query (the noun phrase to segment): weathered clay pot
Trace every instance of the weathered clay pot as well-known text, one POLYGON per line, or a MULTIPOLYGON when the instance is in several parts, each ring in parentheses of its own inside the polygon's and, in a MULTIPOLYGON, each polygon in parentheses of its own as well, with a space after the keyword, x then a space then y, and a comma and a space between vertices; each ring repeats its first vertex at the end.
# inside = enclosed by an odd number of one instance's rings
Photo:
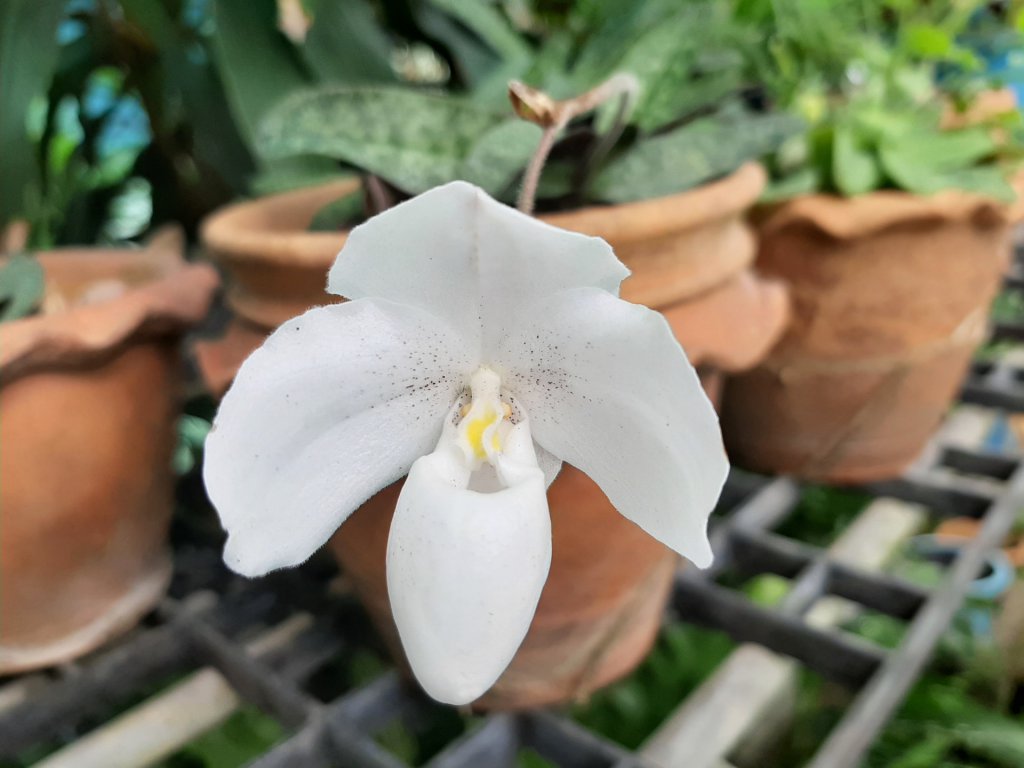
POLYGON ((172 506, 171 456, 175 444, 179 374, 178 341, 182 332, 204 316, 218 279, 208 266, 186 266, 182 260, 180 235, 161 236, 144 250, 69 249, 40 254, 47 281, 46 311, 41 315, 0 325, 0 509, 0 675, 62 662, 91 650, 131 626, 161 598, 171 575, 166 537, 172 506))
MULTIPOLYGON (((766 179, 761 167, 751 164, 722 180, 683 194, 627 205, 589 208, 541 218, 557 226, 605 238, 634 274, 623 284, 622 297, 662 310, 713 398, 720 384, 719 370, 742 370, 758 362, 781 332, 789 310, 785 289, 779 282, 761 280, 750 269, 756 245, 744 215, 762 191, 766 179)), ((615 511, 599 488, 581 472, 567 465, 548 492, 553 525, 553 564, 531 631, 507 672, 478 706, 507 709, 575 699, 627 673, 645 656, 654 640, 678 558, 615 511)), ((227 295, 240 318, 220 345, 201 346, 196 352, 213 391, 225 390, 241 361, 261 341, 260 326, 268 330, 311 306, 338 300, 323 293, 326 273, 345 241, 345 233, 327 235, 303 232, 317 209, 351 188, 346 183, 240 204, 215 215, 203 228, 203 238, 212 256, 224 265, 236 282, 227 295), (298 266, 286 278, 290 261, 298 266)), ((401 653, 388 605, 384 572, 386 543, 399 485, 380 492, 341 527, 331 544, 399 659, 401 653)))
MULTIPOLYGON (((756 252, 752 230, 743 218, 764 187, 765 177, 762 167, 750 164, 723 179, 680 194, 632 204, 594 207, 541 217, 553 225, 605 238, 634 274, 622 284, 622 297, 664 311, 693 363, 733 371, 749 367, 766 353, 785 325, 788 305, 784 286, 777 282, 763 280, 749 271, 756 252)), ((197 356, 211 390, 218 394, 225 390, 241 362, 272 328, 314 306, 340 301, 324 291, 327 272, 347 239, 347 232, 306 232, 315 213, 324 205, 354 190, 356 182, 348 180, 231 205, 212 215, 202 226, 202 239, 209 253, 228 273, 227 300, 238 319, 219 343, 205 342, 197 346, 197 356)))
POLYGON ((757 164, 748 164, 725 178, 679 194, 644 201, 613 206, 595 206, 573 211, 541 216, 543 220, 556 226, 605 239, 633 274, 622 285, 621 298, 658 309, 664 309, 716 287, 741 274, 753 263, 756 251, 754 236, 744 217, 762 192, 766 181, 764 170, 757 164))
POLYGON ((765 172, 759 165, 749 163, 724 179, 676 195, 616 206, 597 206, 541 217, 550 224, 605 239, 633 274, 622 284, 622 298, 662 311, 692 363, 697 366, 709 397, 717 404, 723 371, 744 371, 760 361, 781 334, 788 318, 789 303, 786 289, 780 281, 766 280, 750 269, 756 253, 755 237, 745 217, 765 187, 765 172))
POLYGON ((864 482, 894 476, 914 460, 950 405, 974 350, 984 340, 988 308, 1009 258, 1010 224, 1020 211, 953 190, 926 198, 899 192, 882 191, 851 199, 817 195, 799 198, 760 212, 758 269, 790 283, 794 316, 782 340, 758 368, 729 380, 725 391, 722 420, 731 457, 741 466, 836 482, 864 482))
POLYGON ((351 179, 255 199, 227 206, 212 214, 201 226, 201 239, 209 255, 223 267, 227 274, 225 300, 237 316, 249 324, 269 331, 311 307, 336 302, 341 299, 325 292, 326 275, 347 237, 347 232, 318 232, 306 231, 314 215, 325 205, 349 194, 358 188, 359 180, 351 179))

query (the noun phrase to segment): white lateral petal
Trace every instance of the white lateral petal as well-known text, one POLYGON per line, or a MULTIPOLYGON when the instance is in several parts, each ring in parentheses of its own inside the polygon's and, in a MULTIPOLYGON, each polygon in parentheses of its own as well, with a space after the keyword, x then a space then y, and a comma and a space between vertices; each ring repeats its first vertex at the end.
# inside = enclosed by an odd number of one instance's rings
POLYGON ((389 535, 387 562, 388 591, 394 618, 411 668, 425 691, 440 702, 458 705, 470 703, 489 689, 509 664, 527 632, 548 574, 551 556, 551 535, 543 472, 517 467, 515 485, 489 494, 467 490, 451 449, 439 447, 438 451, 415 461, 401 493, 389 535))
POLYGON ((208 493, 229 535, 224 558, 235 571, 250 576, 301 563, 320 547, 346 517, 374 493, 404 475, 415 460, 432 449, 439 436, 444 418, 477 361, 468 358, 465 342, 425 312, 387 302, 368 299, 312 310, 284 324, 245 362, 220 407, 205 448, 204 477, 208 493))
POLYGON ((546 487, 549 487, 557 477, 562 467, 562 460, 545 449, 534 440, 534 448, 537 459, 538 465, 544 474, 546 487))
POLYGON ((465 335, 481 339, 484 349, 491 349, 521 307, 543 296, 570 288, 591 286, 617 293, 619 284, 629 273, 604 241, 547 225, 496 201, 476 187, 464 182, 453 182, 431 190, 382 213, 353 229, 329 274, 328 291, 350 298, 380 297, 423 309, 448 321, 465 335))
POLYGON ((496 362, 507 371, 503 382, 529 413, 534 439, 547 450, 591 476, 623 515, 701 568, 710 564, 712 556, 706 532, 707 520, 716 503, 729 469, 716 414, 695 373, 663 317, 646 307, 631 304, 597 289, 577 289, 537 302, 525 316, 522 325, 506 338, 496 362))

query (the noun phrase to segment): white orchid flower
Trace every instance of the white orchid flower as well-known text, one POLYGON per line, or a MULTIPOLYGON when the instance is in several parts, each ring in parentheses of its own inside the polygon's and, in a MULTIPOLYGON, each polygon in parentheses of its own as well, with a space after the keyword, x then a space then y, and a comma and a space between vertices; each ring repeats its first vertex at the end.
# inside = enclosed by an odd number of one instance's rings
POLYGON ((205 483, 229 536, 224 553, 229 567, 253 577, 305 561, 368 497, 407 474, 391 527, 386 564, 390 603, 409 664, 426 692, 443 703, 466 704, 484 693, 507 667, 530 626, 550 564, 551 538, 546 489, 565 460, 594 479, 622 515, 702 568, 712 561, 706 523, 729 470, 716 418, 693 370, 661 314, 616 298, 627 270, 603 240, 560 230, 506 207, 467 183, 455 182, 420 195, 354 228, 328 277, 328 290, 351 301, 313 309, 281 326, 243 365, 219 412, 206 446, 205 483))

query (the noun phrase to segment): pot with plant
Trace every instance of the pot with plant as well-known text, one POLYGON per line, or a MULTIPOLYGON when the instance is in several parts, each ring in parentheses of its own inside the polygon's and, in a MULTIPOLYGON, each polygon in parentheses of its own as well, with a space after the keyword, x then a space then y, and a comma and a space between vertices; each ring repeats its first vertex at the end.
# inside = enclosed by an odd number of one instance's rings
POLYGON ((205 450, 204 481, 228 534, 225 561, 248 577, 300 563, 334 534, 346 568, 381 629, 430 695, 445 703, 510 708, 564 700, 624 674, 653 641, 678 552, 704 568, 712 558, 706 525, 728 471, 714 410, 662 315, 616 296, 627 271, 605 242, 547 225, 499 203, 475 186, 455 181, 419 195, 355 227, 328 276, 328 290, 351 300, 311 310, 282 324, 243 365, 220 407, 205 450), (605 506, 568 504, 554 477, 570 462, 608 494, 605 506))
POLYGON ((204 317, 218 281, 209 266, 184 264, 181 234, 167 230, 142 249, 66 249, 0 258, 0 288, 3 311, 0 339, 0 477, 0 675, 65 662, 90 650, 130 627, 157 603, 170 581, 171 563, 166 539, 173 502, 171 461, 176 439, 180 377, 178 347, 182 334, 204 317))
MULTIPOLYGON (((790 131, 792 120, 752 113, 736 101, 720 109, 713 105, 721 94, 736 89, 727 78, 706 83, 702 102, 684 84, 695 77, 685 66, 673 83, 651 80, 638 97, 635 77, 614 74, 576 99, 557 100, 517 83, 510 94, 522 120, 477 101, 395 88, 327 88, 288 97, 266 116, 260 136, 264 154, 282 160, 323 155, 362 172, 362 184, 352 178, 233 206, 212 217, 203 228, 204 244, 229 273, 228 301, 243 321, 232 330, 239 349, 206 347, 207 370, 221 366, 213 388, 227 386, 241 360, 274 328, 307 308, 357 297, 341 289, 324 291, 324 275, 344 248, 335 270, 343 269, 362 218, 455 178, 467 179, 500 200, 513 201, 520 178, 519 208, 528 213, 541 201, 539 218, 559 227, 606 239, 634 274, 623 286, 623 297, 662 310, 692 361, 736 369, 753 364, 780 332, 787 308, 781 287, 760 280, 749 270, 755 247, 743 215, 764 187, 763 170, 747 163, 775 145, 790 131)), ((548 492, 553 541, 549 574, 530 628, 509 667, 478 705, 513 708, 580 697, 632 669, 654 642, 678 555, 616 512, 622 502, 611 500, 582 467, 565 464, 548 492)), ((401 484, 392 484, 354 512, 330 543, 382 632, 402 658, 385 579, 386 551, 401 484)), ((445 279, 442 259, 432 271, 427 260, 416 269, 426 285, 445 279)), ((501 270, 532 263, 526 250, 512 250, 501 270)), ((453 231, 472 231, 472 210, 463 217, 444 217, 453 231)), ((378 242, 380 255, 412 247, 396 229, 394 246, 378 242)), ((620 60, 642 62, 642 44, 630 42, 620 60)), ((496 244, 505 239, 500 226, 489 233, 496 244)), ((515 244, 513 218, 506 223, 509 241, 515 244)), ((654 29, 663 46, 676 39, 654 29)))
MULTIPOLYGON (((976 113, 974 122, 952 120, 931 69, 900 48, 866 36, 851 55, 838 85, 831 91, 821 85, 823 67, 813 66, 815 78, 802 80, 790 100, 809 122, 807 134, 780 152, 775 162, 774 202, 758 208, 755 218, 759 241, 758 269, 790 284, 794 316, 782 339, 759 366, 728 381, 723 407, 723 425, 731 456, 739 463, 760 471, 788 473, 816 480, 863 482, 894 476, 914 460, 950 405, 975 350, 985 338, 988 309, 1009 259, 1011 226, 1022 210, 1009 179, 1022 146, 1018 112, 976 113)), ((913 26, 904 19, 895 39, 906 42, 913 26)))
POLYGON ((525 177, 532 174, 530 195, 542 220, 608 240, 633 273, 622 289, 626 298, 667 312, 692 360, 733 371, 753 365, 782 330, 786 309, 782 287, 759 279, 750 269, 755 246, 744 216, 764 187, 763 171, 752 163, 795 131, 794 119, 755 113, 743 106, 739 63, 730 55, 716 52, 715 43, 733 34, 727 18, 704 19, 709 37, 698 44, 682 32, 695 22, 693 7, 668 12, 640 2, 632 26, 621 19, 589 20, 591 44, 570 44, 569 33, 549 33, 545 46, 532 49, 523 41, 502 70, 563 93, 569 88, 586 96, 559 101, 563 125, 535 125, 508 114, 506 81, 477 83, 467 95, 441 94, 411 87, 332 86, 281 95, 282 101, 266 113, 256 142, 267 162, 278 164, 330 160, 351 171, 337 180, 255 200, 225 209, 205 222, 203 237, 210 254, 229 272, 228 301, 238 318, 224 345, 206 345, 199 353, 215 390, 223 390, 240 361, 268 331, 306 307, 334 300, 323 291, 322 275, 336 255, 353 223, 410 195, 452 179, 470 180, 505 202, 514 201, 525 177), (614 76, 616 71, 636 71, 637 80, 614 76), (536 151, 543 136, 551 153, 536 151), (542 164, 527 168, 535 155, 542 164), (599 106, 595 118, 586 107, 599 106))

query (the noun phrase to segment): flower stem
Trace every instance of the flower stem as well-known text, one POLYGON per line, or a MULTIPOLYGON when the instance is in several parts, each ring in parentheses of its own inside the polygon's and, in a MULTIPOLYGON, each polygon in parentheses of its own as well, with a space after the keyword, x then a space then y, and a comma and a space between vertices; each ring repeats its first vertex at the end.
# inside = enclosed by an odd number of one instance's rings
POLYGON ((565 124, 559 122, 544 129, 540 142, 526 169, 521 190, 517 203, 518 209, 524 213, 531 214, 535 204, 536 194, 541 174, 549 154, 565 124))
POLYGON ((366 194, 366 199, 368 210, 368 218, 386 210, 395 204, 395 199, 391 192, 381 178, 373 174, 368 174, 363 179, 363 183, 366 194))
MULTIPOLYGON (((581 114, 591 111, 612 98, 620 97, 621 101, 614 124, 601 138, 589 158, 591 165, 601 160, 621 134, 639 92, 639 83, 633 75, 626 73, 618 73, 596 87, 571 99, 555 101, 543 93, 517 82, 509 83, 509 94, 516 112, 523 118, 541 125, 544 129, 540 142, 525 171, 517 206, 520 211, 529 214, 533 211, 540 177, 548 157, 559 135, 570 122, 581 114)), ((588 182, 592 172, 589 168, 583 178, 588 182)))

